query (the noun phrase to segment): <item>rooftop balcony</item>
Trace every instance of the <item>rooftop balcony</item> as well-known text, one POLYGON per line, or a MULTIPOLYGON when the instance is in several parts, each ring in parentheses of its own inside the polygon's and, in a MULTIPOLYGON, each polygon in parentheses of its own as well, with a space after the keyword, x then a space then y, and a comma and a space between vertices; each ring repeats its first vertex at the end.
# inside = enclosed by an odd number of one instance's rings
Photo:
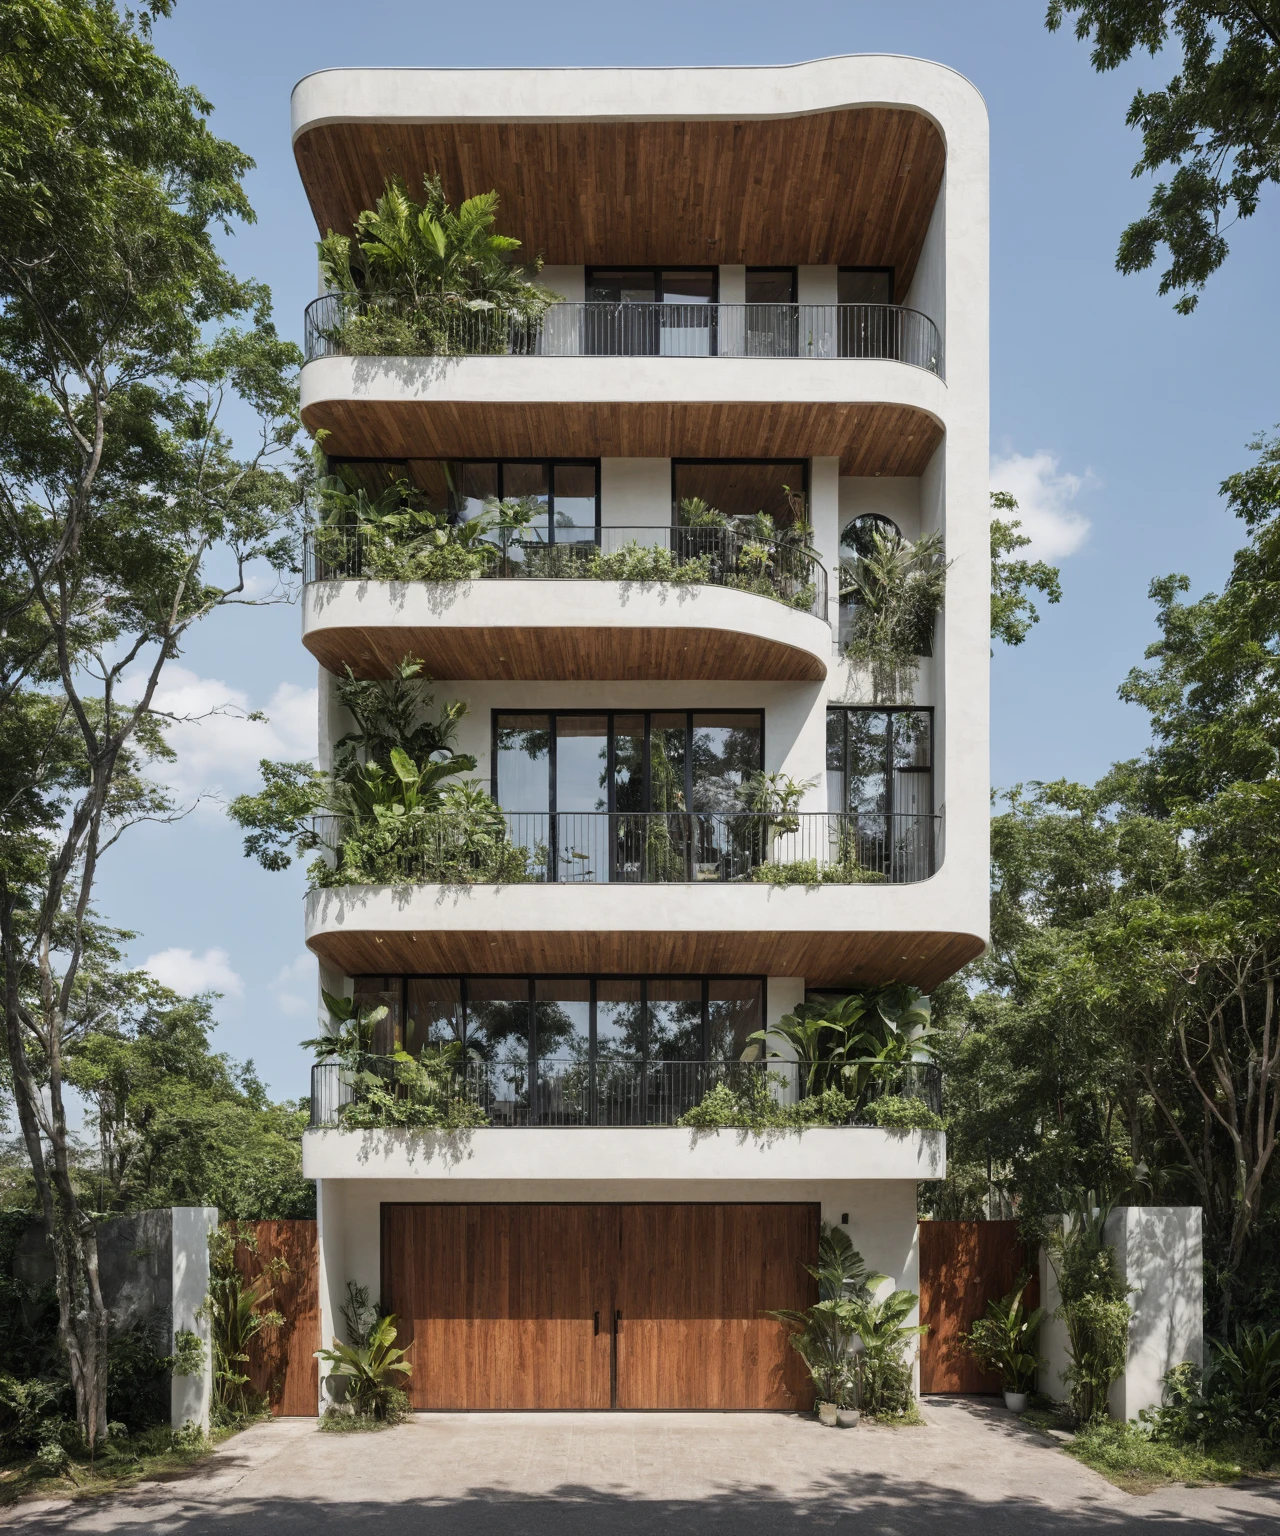
POLYGON ((826 571, 810 548, 794 540, 750 538, 731 528, 611 527, 569 531, 570 543, 496 529, 474 563, 477 580, 432 581, 440 551, 437 544, 390 543, 376 532, 341 527, 313 529, 305 537, 303 639, 312 654, 335 674, 348 665, 358 677, 386 676, 406 653, 421 658, 432 676, 451 679, 678 680, 822 681, 831 654, 826 571))

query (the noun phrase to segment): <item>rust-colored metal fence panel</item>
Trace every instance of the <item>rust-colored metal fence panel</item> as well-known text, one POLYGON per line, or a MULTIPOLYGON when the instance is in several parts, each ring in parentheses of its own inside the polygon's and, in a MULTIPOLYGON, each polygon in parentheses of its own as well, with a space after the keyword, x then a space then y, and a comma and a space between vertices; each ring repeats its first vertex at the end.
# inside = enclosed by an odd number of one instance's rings
POLYGON ((232 1224, 253 1232, 257 1241, 256 1255, 242 1245, 236 1247, 237 1263, 246 1279, 251 1279, 278 1259, 286 1265, 272 1279, 272 1293, 264 1305, 280 1312, 285 1320, 282 1328, 262 1330, 251 1345, 248 1371, 253 1391, 266 1395, 273 1416, 314 1418, 318 1410, 319 1374, 314 1352, 321 1347, 319 1313, 317 1228, 315 1220, 279 1220, 232 1224))
POLYGON ((1031 1274, 1024 1301, 1029 1309, 1040 1304, 1037 1258, 1019 1241, 1017 1221, 922 1221, 919 1226, 920 1282, 920 1316, 930 1330, 921 1339, 921 1393, 998 1393, 1002 1387, 999 1375, 986 1373, 962 1344, 962 1337, 985 1311, 988 1301, 1008 1295, 1023 1274, 1031 1274))

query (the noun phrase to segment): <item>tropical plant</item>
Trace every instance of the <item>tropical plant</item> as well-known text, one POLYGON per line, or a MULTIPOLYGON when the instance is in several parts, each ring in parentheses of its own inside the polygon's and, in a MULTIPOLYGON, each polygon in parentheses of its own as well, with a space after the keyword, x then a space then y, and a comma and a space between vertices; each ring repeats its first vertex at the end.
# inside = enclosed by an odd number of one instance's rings
POLYGON ((906 1353, 911 1340, 928 1332, 927 1324, 909 1324, 906 1320, 918 1304, 918 1295, 905 1289, 898 1289, 884 1296, 868 1295, 854 1298, 849 1307, 850 1321, 862 1345, 857 1361, 861 1407, 871 1416, 900 1417, 910 1412, 914 1405, 912 1369, 906 1353))
POLYGON ((1280 1440, 1280 1329, 1270 1331, 1259 1324, 1238 1328, 1232 1343, 1213 1341, 1214 1360, 1210 1381, 1213 1396, 1226 1396, 1244 1416, 1270 1415, 1280 1440))
POLYGON ((343 317, 331 339, 340 350, 352 354, 445 354, 460 350, 506 350, 507 323, 513 318, 526 325, 535 325, 558 296, 529 280, 541 260, 526 268, 510 260, 520 241, 494 232, 499 201, 495 191, 468 198, 454 211, 445 198, 438 174, 424 176, 424 204, 415 204, 398 178, 388 180, 373 209, 362 210, 354 225, 354 238, 330 231, 318 246, 322 275, 329 288, 345 298, 343 317))
POLYGON ((803 1310, 781 1309, 767 1313, 790 1328, 790 1342, 809 1370, 819 1401, 850 1407, 858 1405, 856 1355, 859 1309, 871 1296, 873 1289, 884 1283, 885 1276, 870 1273, 844 1228, 824 1223, 820 1232, 818 1264, 805 1267, 819 1283, 819 1302, 803 1310))
POLYGON ((1046 1246, 1058 1283, 1061 1303, 1055 1315, 1065 1323, 1068 1337, 1068 1365, 1063 1377, 1069 1388, 1072 1411, 1081 1424, 1107 1416, 1109 1387, 1124 1373, 1127 1361, 1129 1325, 1132 1314, 1124 1284, 1116 1267, 1114 1254, 1105 1237, 1105 1227, 1113 1206, 1087 1194, 1061 1221, 1050 1224, 1046 1246))
POLYGON ((902 984, 802 1005, 773 1025, 748 1037, 748 1045, 764 1048, 768 1058, 798 1061, 805 1094, 811 1095, 833 1086, 857 1100, 873 1086, 897 1086, 913 1064, 931 1054, 933 1032, 928 1026, 929 1008, 917 989, 902 984), (785 1050, 770 1049, 772 1041, 779 1042, 785 1050))
MULTIPOLYGON (((1040 617, 1028 593, 1033 590, 1040 592, 1051 605, 1061 602, 1060 570, 1044 562, 1012 557, 1015 552, 1031 545, 1031 538, 1020 531, 1022 524, 1018 518, 1003 519, 993 514, 990 525, 991 583, 991 610, 990 621, 992 638, 1011 646, 1021 645, 1040 617)), ((1018 502, 1008 492, 991 492, 990 497, 991 512, 1013 513, 1018 510, 1018 502)))
POLYGON ((839 563, 840 601, 851 604, 851 620, 844 651, 854 665, 868 670, 875 702, 896 703, 908 697, 917 677, 920 657, 931 654, 935 617, 944 600, 947 564, 940 532, 925 534, 913 544, 894 530, 878 527, 858 531, 856 537, 866 541, 860 553, 852 524, 842 537, 841 545, 851 553, 839 563))
POLYGON ((253 1279, 246 1279, 237 1255, 260 1256, 254 1228, 223 1224, 209 1235, 210 1277, 209 1293, 198 1314, 210 1323, 213 1373, 213 1414, 216 1422, 226 1425, 242 1422, 260 1412, 264 1404, 261 1395, 252 1391, 249 1367, 253 1342, 262 1332, 283 1327, 286 1320, 277 1309, 263 1309, 274 1293, 274 1279, 289 1271, 287 1263, 279 1256, 264 1262, 253 1279))
POLYGON ((1039 1329, 1047 1314, 1043 1307, 1037 1307, 1028 1312, 1023 1300, 1029 1281, 1024 1278, 1014 1290, 1002 1298, 988 1302, 985 1315, 974 1322, 964 1340, 965 1345, 986 1370, 999 1373, 1005 1390, 1012 1392, 1030 1391, 1034 1388, 1038 1370, 1044 1363, 1038 1352, 1039 1329))
POLYGON ((299 1042, 303 1047, 314 1051, 318 1061, 339 1060, 352 1061, 372 1052, 376 1026, 388 1017, 389 1010, 384 1004, 370 1008, 351 998, 337 996, 322 988, 321 995, 329 1015, 330 1027, 326 1034, 299 1042))
POLYGON ((799 830, 799 807, 805 795, 818 785, 817 777, 800 781, 780 772, 767 774, 760 771, 748 777, 738 789, 738 796, 747 811, 767 818, 766 825, 770 836, 782 834, 793 834, 799 830))
POLYGON ((413 1371, 406 1351, 396 1347, 397 1329, 395 1315, 384 1315, 371 1324, 362 1343, 345 1343, 334 1337, 331 1348, 316 1351, 314 1356, 327 1367, 324 1380, 325 1390, 334 1401, 349 1406, 356 1415, 382 1420, 404 1416, 404 1394, 396 1384, 413 1371))

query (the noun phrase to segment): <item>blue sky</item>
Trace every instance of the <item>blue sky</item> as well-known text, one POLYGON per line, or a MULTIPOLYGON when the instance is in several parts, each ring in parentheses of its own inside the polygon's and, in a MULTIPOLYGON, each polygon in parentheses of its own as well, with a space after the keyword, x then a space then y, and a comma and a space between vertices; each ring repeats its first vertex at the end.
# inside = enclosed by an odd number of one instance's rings
MULTIPOLYGON (((1200 591, 1220 584, 1239 533, 1216 496, 1220 480, 1247 461, 1245 442, 1280 416, 1273 383, 1278 201, 1232 234, 1232 256, 1191 319, 1176 316, 1151 275, 1123 278, 1113 270, 1118 231, 1146 204, 1145 186, 1128 175, 1139 148, 1123 117, 1134 88, 1166 79, 1171 69, 1146 60, 1100 78, 1073 37, 1045 33, 1041 0, 951 3, 714 3, 651 1, 641 9, 546 0, 538 7, 491 0, 482 8, 370 0, 360 4, 179 0, 176 16, 156 27, 157 46, 215 104, 213 127, 256 159, 247 185, 259 222, 225 242, 234 269, 271 285, 281 332, 300 340, 302 308, 314 291, 313 228, 289 147, 289 90, 304 73, 337 65, 459 66, 777 64, 848 52, 895 52, 935 59, 962 71, 986 96, 992 131, 992 448, 996 486, 1020 493, 1049 553, 1061 553, 1065 596, 1019 651, 998 654, 993 665, 993 777, 996 785, 1064 775, 1088 780, 1145 743, 1144 719, 1116 699, 1116 687, 1154 633, 1146 586, 1154 575, 1181 569, 1200 591)), ((307 1056, 295 1042, 313 1030, 312 971, 301 946, 301 872, 270 876, 243 859, 236 832, 214 806, 171 828, 142 828, 114 853, 98 889, 103 916, 139 932, 130 954, 182 988, 220 988, 218 1046, 255 1063, 278 1096, 305 1092, 307 1056)), ((251 786, 259 756, 305 756, 312 750, 314 670, 298 639, 298 611, 291 606, 219 616, 189 646, 174 681, 190 707, 231 702, 269 713, 267 726, 220 719, 182 731, 180 788, 234 793, 251 786)))

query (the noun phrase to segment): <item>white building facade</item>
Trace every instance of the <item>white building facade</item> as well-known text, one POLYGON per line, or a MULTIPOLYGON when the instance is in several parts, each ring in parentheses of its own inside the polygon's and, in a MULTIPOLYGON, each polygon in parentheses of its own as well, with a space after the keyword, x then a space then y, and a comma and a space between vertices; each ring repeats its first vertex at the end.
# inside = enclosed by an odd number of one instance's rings
MULTIPOLYGON (((528 860, 518 881, 331 886, 306 897, 306 938, 328 992, 387 1009, 386 1049, 460 1042, 490 1120, 465 1133, 344 1127, 334 1072, 319 1068, 303 1166, 319 1187, 322 1333, 336 1334, 347 1283, 367 1284, 414 1341, 413 1405, 424 1408, 791 1408, 807 1402, 805 1381, 769 1309, 805 1304, 820 1221, 844 1225, 871 1267, 917 1289, 916 1183, 945 1174, 944 1135, 855 1125, 762 1133, 676 1125, 713 1088, 765 1069, 748 1037, 814 997, 903 982, 929 992, 986 944, 988 900, 988 137, 980 95, 951 69, 910 59, 862 55, 781 68, 610 70, 333 70, 306 77, 293 93, 294 150, 320 232, 346 231, 396 175, 414 196, 437 173, 451 202, 496 189, 500 229, 546 261, 540 279, 560 297, 536 333, 478 356, 344 356, 321 299, 309 319, 302 418, 353 485, 407 480, 426 503, 468 512, 496 496, 540 509, 520 540, 483 578, 447 583, 384 580, 312 560, 303 597, 303 641, 321 665, 321 762, 351 725, 335 693, 337 676, 388 677, 403 656, 422 660, 437 699, 466 703, 457 738, 528 860), (948 560, 946 600, 909 695, 886 701, 843 656, 839 567, 861 528, 890 524, 911 541, 936 529, 948 560), (755 557, 729 534, 688 526, 697 501, 739 520, 764 511, 785 539, 807 521, 812 552, 755 557), (697 568, 698 579, 583 579, 589 560, 639 548, 697 568), (804 786, 797 810, 783 823, 745 814, 744 786, 760 771, 804 786), (810 877, 770 878, 762 866, 804 866, 810 877)), ((769 1091, 794 1098, 804 1085, 784 1070, 769 1091)))

